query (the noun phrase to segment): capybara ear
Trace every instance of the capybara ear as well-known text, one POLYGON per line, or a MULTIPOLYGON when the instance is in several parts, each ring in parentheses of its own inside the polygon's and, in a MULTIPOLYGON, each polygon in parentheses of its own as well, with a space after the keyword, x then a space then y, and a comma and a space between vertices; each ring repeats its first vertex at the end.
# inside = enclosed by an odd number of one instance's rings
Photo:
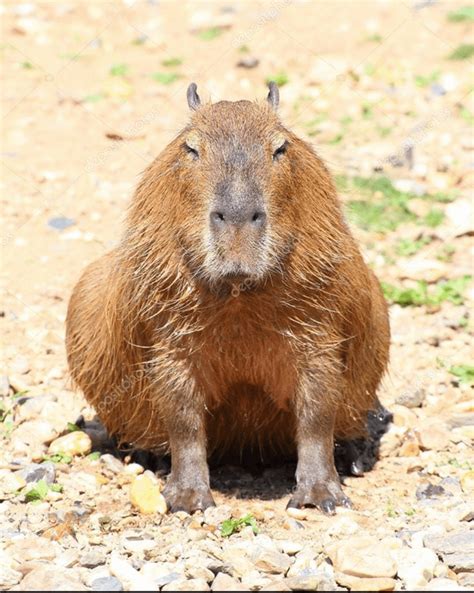
POLYGON ((267 98, 267 100, 271 106, 272 106, 275 111, 278 109, 279 101, 279 90, 277 84, 272 81, 268 83, 269 92, 267 98))
POLYGON ((194 110, 198 109, 201 104, 201 101, 199 96, 197 93, 197 87, 196 83, 192 82, 188 87, 187 92, 187 98, 188 104, 190 109, 194 110))

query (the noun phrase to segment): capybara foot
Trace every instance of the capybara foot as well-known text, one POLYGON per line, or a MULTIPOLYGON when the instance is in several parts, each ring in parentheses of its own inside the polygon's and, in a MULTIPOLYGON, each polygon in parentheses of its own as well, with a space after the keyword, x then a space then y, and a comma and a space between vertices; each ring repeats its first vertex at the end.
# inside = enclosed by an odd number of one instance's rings
POLYGON ((311 506, 319 508, 324 514, 333 515, 336 511, 336 506, 344 506, 348 508, 352 507, 351 501, 343 492, 340 485, 337 482, 333 481, 326 484, 301 485, 297 487, 286 508, 301 508, 307 506, 311 506))
POLYGON ((169 482, 163 490, 163 495, 171 512, 184 511, 190 514, 198 510, 204 510, 209 507, 216 505, 209 488, 205 485, 188 487, 177 482, 169 482))

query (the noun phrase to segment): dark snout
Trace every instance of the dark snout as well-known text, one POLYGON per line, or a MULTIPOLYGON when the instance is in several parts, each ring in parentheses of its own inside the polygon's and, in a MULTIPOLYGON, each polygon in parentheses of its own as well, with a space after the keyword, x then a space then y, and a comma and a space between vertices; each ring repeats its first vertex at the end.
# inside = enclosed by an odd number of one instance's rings
POLYGON ((262 198, 260 193, 253 183, 234 183, 226 181, 218 184, 213 207, 210 213, 210 225, 212 231, 218 232, 237 229, 254 233, 263 231, 266 224, 266 213, 262 198))

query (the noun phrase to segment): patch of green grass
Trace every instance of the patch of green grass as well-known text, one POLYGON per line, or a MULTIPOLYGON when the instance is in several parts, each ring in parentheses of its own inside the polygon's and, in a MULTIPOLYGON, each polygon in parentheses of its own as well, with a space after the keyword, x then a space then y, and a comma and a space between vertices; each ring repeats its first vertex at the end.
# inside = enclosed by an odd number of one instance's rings
MULTIPOLYGON (((352 221, 363 229, 384 232, 395 230, 401 224, 409 222, 417 222, 431 227, 439 225, 444 218, 444 214, 441 210, 434 208, 423 218, 417 217, 408 207, 410 199, 420 197, 413 194, 397 190, 389 178, 382 176, 375 176, 371 178, 338 176, 336 182, 338 189, 344 192, 356 192, 361 195, 360 199, 349 201, 347 205, 349 217, 352 221)), ((453 196, 449 194, 438 193, 425 195, 421 198, 428 201, 443 202, 453 201, 453 196)))
POLYGON ((334 145, 338 144, 343 140, 344 136, 342 133, 338 133, 328 142, 329 144, 334 145))
POLYGON ((286 72, 282 71, 280 71, 280 72, 272 76, 267 77, 266 79, 266 83, 275 82, 280 88, 289 82, 289 78, 286 72))
POLYGON ((430 210, 422 220, 422 223, 431 228, 434 228, 440 225, 443 221, 445 216, 443 211, 439 209, 433 208, 435 209, 430 210))
POLYGON ((90 460, 91 461, 95 461, 101 458, 101 452, 97 451, 96 451, 87 455, 86 459, 90 460))
POLYGON ((250 51, 250 50, 249 46, 244 44, 239 47, 238 50, 241 53, 249 53, 250 51))
POLYGON ((163 60, 161 63, 164 67, 176 67, 182 65, 183 61, 181 58, 177 57, 174 57, 163 60))
POLYGON ((353 117, 347 115, 347 116, 342 117, 340 121, 341 125, 346 126, 347 126, 353 123, 354 120, 353 117))
POLYGON ((250 513, 239 519, 229 519, 224 521, 221 526, 221 535, 224 537, 229 537, 233 534, 241 530, 245 526, 251 526, 254 533, 257 534, 259 531, 256 520, 250 513))
POLYGON ((472 280, 472 276, 466 275, 460 278, 437 282, 439 283, 430 287, 426 281, 418 281, 414 287, 399 287, 386 283, 381 283, 385 296, 390 303, 394 303, 403 306, 435 306, 439 305, 443 302, 448 301, 456 305, 461 305, 464 301, 464 290, 472 280))
POLYGON ((369 42, 380 43, 383 39, 381 35, 377 33, 375 33, 370 35, 365 39, 369 42))
POLYGON ((43 461, 46 462, 61 463, 70 464, 72 461, 72 457, 61 452, 56 454, 48 455, 44 455, 43 457, 43 461))
POLYGON ((474 44, 460 44, 448 57, 449 59, 454 60, 465 60, 470 58, 474 56, 474 44))
POLYGON ((38 502, 44 500, 50 490, 54 492, 62 492, 63 488, 60 484, 49 484, 43 479, 35 483, 33 487, 26 491, 25 496, 25 501, 29 503, 32 502, 38 502))
POLYGON ((474 366, 467 364, 463 364, 459 365, 452 366, 449 370, 450 374, 451 374, 458 378, 459 382, 468 384, 469 385, 474 385, 474 366))
POLYGON ((85 96, 82 100, 83 102, 94 103, 98 102, 104 99, 105 95, 101 93, 95 93, 97 94, 93 94, 85 96))
POLYGON ((439 80, 440 74, 441 74, 439 70, 436 70, 427 75, 416 75, 415 78, 415 84, 420 87, 426 87, 439 80))
POLYGON ((67 424, 67 428, 68 432, 73 432, 80 431, 81 429, 78 425, 74 423, 68 422, 67 424))
POLYGON ((462 107, 460 112, 461 116, 467 123, 471 125, 474 124, 474 114, 467 109, 466 107, 462 107))
POLYGON ((414 255, 419 251, 425 246, 431 242, 431 239, 427 237, 423 237, 417 240, 405 239, 399 239, 396 244, 395 249, 397 255, 402 256, 410 256, 414 255))
POLYGON ((436 255, 436 259, 444 262, 449 263, 451 262, 456 251, 455 247, 453 245, 447 244, 448 245, 443 245, 436 255))
POLYGON ((209 41, 213 40, 218 37, 222 34, 224 30, 222 27, 215 26, 206 29, 200 30, 197 34, 198 38, 202 40, 209 41))
POLYGON ((474 6, 466 6, 450 12, 447 14, 448 21, 453 22, 474 22, 474 6))
POLYGON ((29 70, 34 69, 34 67, 32 63, 28 61, 25 61, 21 63, 21 67, 24 69, 28 69, 29 70))
POLYGON ((109 72, 111 76, 118 76, 122 77, 127 75, 129 70, 129 66, 123 63, 119 63, 121 64, 116 64, 111 67, 109 72))
POLYGON ((380 137, 384 138, 391 134, 392 130, 392 128, 390 127, 381 126, 377 126, 377 132, 379 133, 380 137))
POLYGON ((152 78, 157 82, 164 85, 168 85, 173 83, 178 80, 182 76, 178 73, 174 72, 158 72, 153 74, 152 73, 152 78))
POLYGON ((362 101, 362 117, 367 120, 373 118, 374 113, 372 104, 366 101, 362 101))

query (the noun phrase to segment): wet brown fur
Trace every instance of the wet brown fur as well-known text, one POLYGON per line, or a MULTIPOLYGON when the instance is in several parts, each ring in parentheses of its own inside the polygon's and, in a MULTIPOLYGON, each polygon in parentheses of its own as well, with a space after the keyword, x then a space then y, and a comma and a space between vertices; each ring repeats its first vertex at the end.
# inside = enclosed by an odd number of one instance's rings
POLYGON ((111 434, 128 443, 162 452, 168 451, 168 437, 164 421, 178 406, 185 415, 191 398, 199 398, 205 408, 208 451, 220 454, 249 450, 263 458, 275 455, 292 455, 295 451, 295 399, 302 382, 310 382, 317 393, 319 374, 312 375, 312 362, 318 360, 318 372, 326 377, 324 392, 314 395, 314 414, 318 415, 318 400, 331 401, 336 413, 334 437, 351 438, 365 435, 366 413, 376 405, 376 391, 387 364, 389 335, 386 305, 377 280, 365 264, 345 222, 330 174, 311 147, 284 128, 269 105, 241 101, 205 105, 194 113, 188 126, 147 168, 133 198, 121 244, 88 267, 73 292, 67 318, 67 350, 71 374, 111 434), (208 276, 205 266, 206 250, 205 234, 210 196, 206 188, 216 171, 195 168, 183 150, 183 139, 190 130, 198 130, 205 147, 221 140, 218 136, 234 129, 258 139, 280 131, 289 141, 286 159, 275 173, 269 155, 268 168, 254 173, 265 176, 272 224, 269 234, 270 273, 246 283, 239 280, 220 282, 208 276))

